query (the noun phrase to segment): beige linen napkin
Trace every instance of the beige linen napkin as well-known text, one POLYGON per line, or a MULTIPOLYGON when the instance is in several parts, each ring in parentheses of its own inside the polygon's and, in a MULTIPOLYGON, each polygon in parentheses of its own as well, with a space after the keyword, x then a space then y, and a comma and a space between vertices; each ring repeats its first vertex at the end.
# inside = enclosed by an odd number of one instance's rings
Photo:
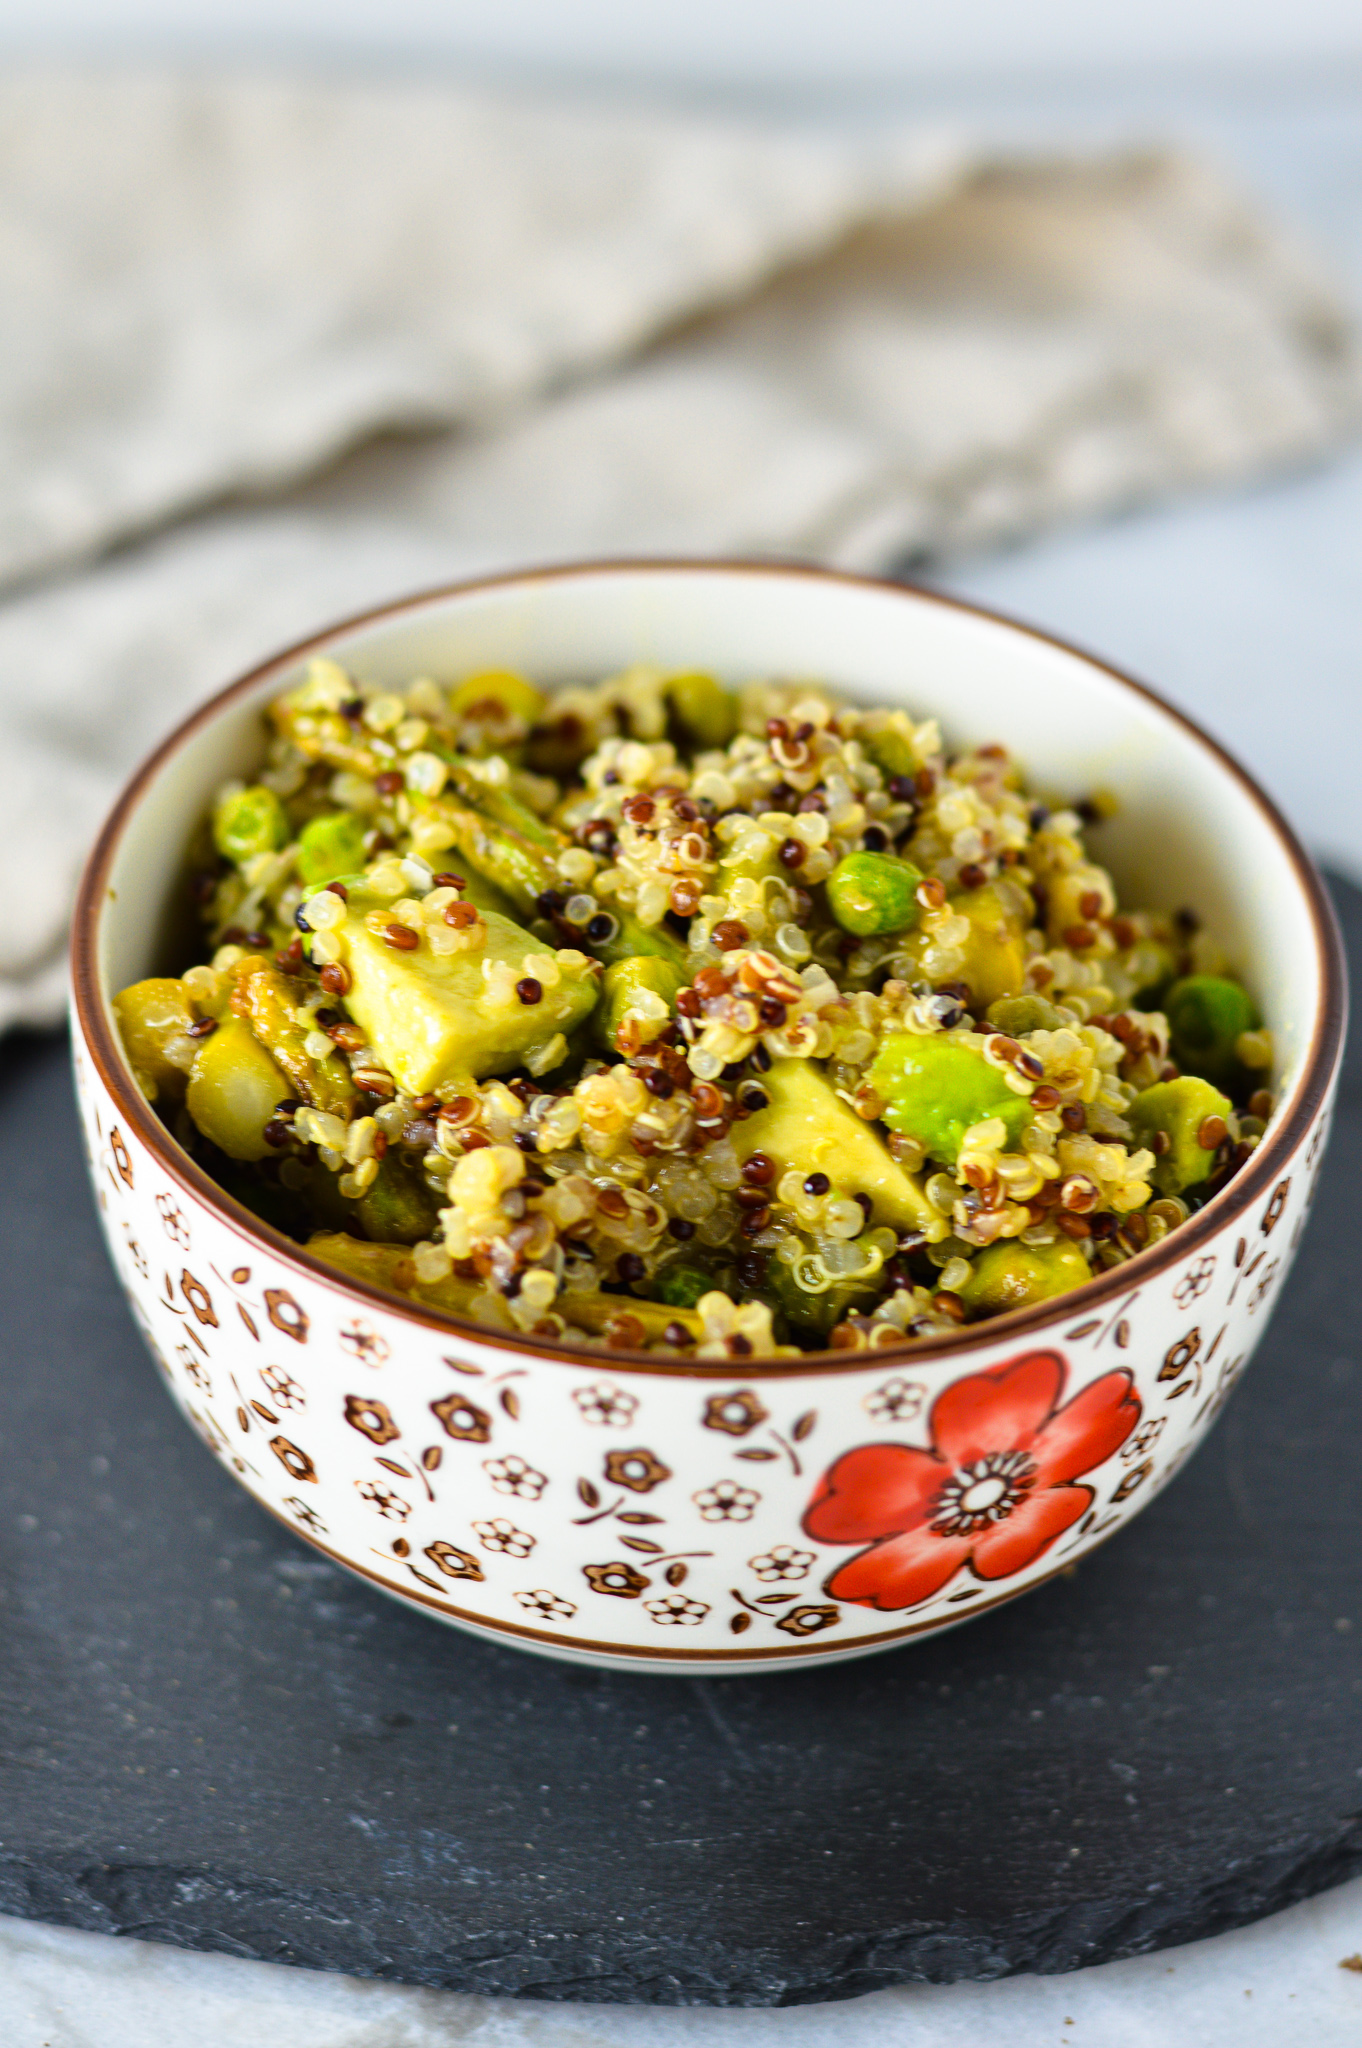
POLYGON ((10 825, 0 852, 0 1023, 46 1021, 60 1004, 62 929, 81 854, 122 773, 191 702, 252 659, 336 614, 462 570, 590 551, 784 552, 873 567, 1022 536, 1049 524, 1320 455, 1353 427, 1360 407, 1357 356, 1348 316, 1310 259, 1214 173, 1171 154, 1021 162, 959 137, 807 133, 449 89, 33 76, 0 89, 0 585, 0 800, 10 825))

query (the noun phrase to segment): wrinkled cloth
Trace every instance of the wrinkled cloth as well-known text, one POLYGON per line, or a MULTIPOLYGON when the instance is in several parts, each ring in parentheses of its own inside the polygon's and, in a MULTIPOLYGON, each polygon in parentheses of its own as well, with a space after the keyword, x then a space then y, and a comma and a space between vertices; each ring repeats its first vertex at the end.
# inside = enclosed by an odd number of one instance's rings
POLYGON ((813 132, 467 89, 33 73, 0 79, 0 798, 10 825, 0 849, 0 1024, 49 1021, 60 1008, 67 909, 84 851, 123 775, 210 687, 329 618, 459 573, 585 553, 771 553, 884 569, 1021 538, 1047 526, 1321 457, 1355 429, 1362 407, 1357 341, 1347 309, 1314 259, 1215 172, 1172 152, 1026 160, 960 134, 813 132))

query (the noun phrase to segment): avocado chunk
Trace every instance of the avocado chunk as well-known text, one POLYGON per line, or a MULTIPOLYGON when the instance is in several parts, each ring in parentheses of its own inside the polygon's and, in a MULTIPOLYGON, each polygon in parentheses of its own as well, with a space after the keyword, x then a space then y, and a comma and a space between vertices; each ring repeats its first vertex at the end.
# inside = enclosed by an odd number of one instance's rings
POLYGON ((885 1105, 883 1118, 890 1128, 920 1142, 930 1158, 954 1165, 967 1129, 989 1118, 1002 1120, 1010 1142, 1015 1144, 1031 1114, 1028 1099, 1008 1088, 1002 1073, 985 1059, 982 1051, 945 1035, 925 1036, 899 1032, 886 1039, 867 1077, 885 1105))
POLYGON ((197 1019, 195 1008, 183 983, 177 979, 156 977, 137 982, 114 997, 113 1007, 126 1054, 139 1079, 150 1085, 153 1100, 164 1094, 173 1103, 183 1099, 188 1075, 198 1049, 197 1042, 186 1035, 197 1019))
POLYGON ((942 1222, 917 1180, 897 1165, 874 1130, 840 1098, 819 1067, 808 1059, 777 1060, 760 1079, 769 1104, 733 1126, 730 1139, 741 1161, 761 1150, 782 1169, 796 1168, 807 1174, 823 1171, 836 1190, 849 1196, 864 1194, 872 1201, 871 1221, 907 1229, 931 1228, 933 1236, 942 1234, 942 1222))
MULTIPOLYGON (((1025 988, 1025 964, 1024 931, 1018 918, 1007 908, 994 884, 987 884, 977 889, 963 891, 947 899, 950 912, 968 920, 970 928, 961 948, 963 956, 961 973, 971 992, 973 1006, 986 1007, 1003 997, 1019 995, 1025 988)), ((910 967, 915 968, 931 939, 926 933, 915 933, 905 940, 903 949, 910 967)))
POLYGON ((968 1310, 986 1318, 1061 1295, 1087 1282, 1092 1276, 1086 1259, 1076 1245, 1064 1239, 1048 1246, 1026 1246, 1015 1240, 1001 1240, 973 1258, 969 1280, 960 1288, 960 1297, 968 1310))
POLYGON ((495 1006, 483 966, 502 962, 520 979, 528 975, 526 959, 552 950, 497 912, 481 912, 487 938, 483 949, 436 957, 424 941, 414 950, 397 950, 367 928, 363 915, 374 899, 355 890, 338 933, 352 981, 346 1005, 377 1055, 406 1092, 417 1096, 459 1076, 479 1079, 514 1069, 559 1034, 568 1035, 594 1007, 599 993, 598 976, 586 965, 568 964, 555 987, 543 987, 539 1000, 495 1006))
POLYGON ((1183 1075, 1173 1080, 1154 1084, 1137 1095, 1125 1113, 1140 1144, 1157 1151, 1156 1136, 1162 1132, 1171 1143, 1158 1159, 1151 1178, 1162 1194, 1176 1194, 1205 1180, 1212 1170, 1216 1148, 1203 1146, 1198 1135, 1209 1117, 1226 1122, 1233 1113, 1230 1100, 1206 1080, 1194 1075, 1183 1075))
POLYGON ((1240 1033, 1256 1029, 1260 1020, 1252 999, 1240 983, 1225 977, 1195 974, 1175 982, 1164 998, 1164 1010, 1169 1022, 1172 1057, 1181 1070, 1230 1090, 1241 1084, 1247 1076, 1235 1048, 1240 1033))
POLYGON ((189 1114, 199 1131, 230 1158, 245 1161, 267 1158, 273 1150, 262 1135, 278 1104, 293 1095, 291 1083, 245 1022, 233 1016, 199 1043, 185 1097, 189 1114))

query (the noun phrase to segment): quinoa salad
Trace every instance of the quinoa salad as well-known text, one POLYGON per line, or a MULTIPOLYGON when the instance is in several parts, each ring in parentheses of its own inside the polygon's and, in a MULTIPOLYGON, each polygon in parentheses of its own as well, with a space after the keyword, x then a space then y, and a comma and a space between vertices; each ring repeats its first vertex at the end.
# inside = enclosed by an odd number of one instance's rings
POLYGON ((380 688, 322 658, 270 708, 258 780, 223 785, 189 853, 198 963, 119 993, 114 1010, 138 1082, 178 1141, 233 1198, 341 1272, 485 1327, 538 1340, 714 1359, 899 1346, 1065 1293, 1166 1237, 1243 1166, 1271 1117, 1273 1048, 1253 1000, 1195 914, 1125 909, 1083 839, 1111 805, 1031 791, 1001 742, 952 753, 934 717, 851 704, 818 683, 759 682, 729 689, 711 675, 638 668, 594 684, 543 691, 511 672, 380 688))

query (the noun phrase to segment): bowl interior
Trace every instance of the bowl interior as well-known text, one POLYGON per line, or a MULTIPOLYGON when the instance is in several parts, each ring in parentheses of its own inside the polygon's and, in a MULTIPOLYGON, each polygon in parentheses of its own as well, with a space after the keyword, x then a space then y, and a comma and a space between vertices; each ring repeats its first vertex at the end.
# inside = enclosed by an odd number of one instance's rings
POLYGON ((186 842, 220 781, 259 765, 261 705, 299 678, 313 653, 327 651, 364 679, 397 685, 424 673, 446 681, 481 667, 518 667, 541 683, 594 679, 634 663, 710 668, 731 683, 767 676, 820 679, 852 696, 939 717, 947 743, 1004 741, 1038 794, 1073 799, 1098 789, 1114 793, 1121 808, 1090 837, 1095 856, 1111 867, 1126 907, 1194 908, 1224 942, 1276 1035, 1278 1092, 1295 1094, 1321 1005, 1323 964, 1298 862, 1248 781, 1174 712, 1089 659, 1004 622, 912 591, 782 568, 625 565, 525 576, 434 596, 337 631, 268 667, 195 720, 146 775, 114 846, 95 944, 102 999, 145 974, 186 966, 184 926, 176 921, 186 842))

